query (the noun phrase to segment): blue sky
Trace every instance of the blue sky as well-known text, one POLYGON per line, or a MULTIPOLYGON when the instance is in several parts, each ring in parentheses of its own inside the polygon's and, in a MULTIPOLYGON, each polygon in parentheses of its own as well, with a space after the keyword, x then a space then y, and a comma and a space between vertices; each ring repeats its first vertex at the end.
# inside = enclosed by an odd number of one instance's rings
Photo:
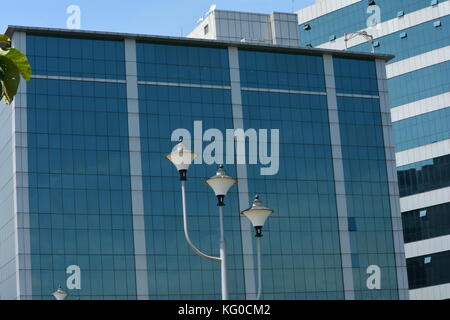
POLYGON ((296 11, 313 3, 315 0, 130 0, 126 1, 120 0, 38 0, 18 0, 14 1, 2 1, 0 16, 0 33, 4 33, 8 25, 38 26, 45 27, 66 28, 66 21, 68 17, 66 10, 69 5, 78 5, 81 9, 81 29, 118 32, 141 33, 145 34, 179 36, 188 34, 196 25, 196 21, 207 11, 211 4, 217 4, 218 9, 268 13, 273 11, 292 12, 292 7, 296 11))

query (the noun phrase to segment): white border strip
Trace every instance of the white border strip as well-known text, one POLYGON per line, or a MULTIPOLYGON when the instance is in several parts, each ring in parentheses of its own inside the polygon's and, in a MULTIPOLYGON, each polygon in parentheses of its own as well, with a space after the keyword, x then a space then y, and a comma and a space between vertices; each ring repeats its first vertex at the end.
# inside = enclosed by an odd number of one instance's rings
POLYGON ((340 1, 332 0, 324 0, 318 1, 316 0, 315 4, 300 10, 296 12, 299 20, 299 24, 307 23, 307 22, 329 13, 343 8, 351 5, 362 0, 338 0, 340 1))
POLYGON ((442 94, 403 105, 396 107, 391 109, 392 119, 393 122, 399 121, 431 112, 436 111, 450 107, 450 91, 442 94))
MULTIPOLYGON (((27 131, 27 85, 26 81, 22 80, 12 106, 13 113, 12 117, 13 125, 13 134, 12 138, 13 154, 13 174, 14 196, 15 229, 16 235, 16 266, 17 298, 20 300, 28 300, 32 299, 31 251, 30 236, 29 213, 28 174, 27 131)), ((13 46, 26 55, 26 33, 22 32, 16 32, 13 37, 13 46)))
POLYGON ((388 87, 386 74, 385 61, 376 59, 376 66, 377 78, 380 97, 380 110, 382 120, 387 172, 390 202, 392 229, 394 245, 396 265, 396 270, 398 290, 400 300, 405 300, 409 299, 408 290, 408 283, 406 263, 402 221, 400 207, 399 195, 398 178, 396 168, 393 133, 389 107, 388 87))
POLYGON ((431 191, 413 195, 401 198, 400 201, 401 211, 406 212, 419 209, 426 208, 450 202, 450 187, 446 187, 448 188, 443 188, 431 191))
POLYGON ((135 40, 129 39, 125 39, 125 48, 126 70, 128 121, 129 139, 130 166, 131 186, 133 222, 134 247, 137 300, 149 300, 148 277, 146 241, 144 214, 144 201, 142 175, 142 169, 139 112, 138 90, 137 81, 136 44, 135 40))
POLYGON ((377 95, 373 95, 357 94, 353 94, 341 93, 337 93, 336 96, 339 97, 359 98, 372 99, 378 99, 381 97, 377 95))
POLYGON ((196 84, 181 83, 169 82, 163 82, 143 81, 136 82, 140 85, 144 85, 163 86, 181 87, 196 88, 215 89, 230 90, 231 90, 231 86, 210 85, 196 84))
POLYGON ((426 145, 403 151, 396 153, 396 157, 397 167, 401 167, 410 164, 443 156, 450 154, 450 139, 445 140, 426 145))
POLYGON ((351 248, 349 231, 348 226, 348 218, 344 170, 342 155, 341 139, 340 132, 338 108, 337 101, 333 59, 331 55, 323 55, 326 83, 330 133, 330 139, 331 139, 336 200, 340 243, 340 249, 342 265, 344 292, 346 300, 355 300, 355 292, 353 278, 353 268, 351 258, 351 248))
POLYGON ((34 79, 58 80, 73 81, 97 82, 120 83, 126 83, 126 80, 107 79, 99 78, 93 78, 77 77, 57 76, 37 75, 32 75, 31 78, 34 79))
POLYGON ((441 252, 450 250, 450 234, 445 236, 437 237, 429 239, 418 241, 413 242, 405 244, 405 253, 407 259, 420 256, 430 255, 441 252))
MULTIPOLYGON (((367 28, 358 31, 365 31, 376 38, 380 38, 393 33, 430 21, 437 19, 450 14, 450 1, 445 1, 447 2, 441 3, 437 6, 429 6, 420 10, 407 14, 399 19, 397 17, 379 24, 375 27, 367 28)), ((345 48, 345 44, 344 37, 341 37, 333 41, 328 41, 316 47, 321 48, 344 50, 345 48)), ((348 41, 348 49, 366 42, 366 40, 362 37, 356 37, 348 41)))
POLYGON ((293 90, 283 89, 277 89, 259 88, 245 87, 241 87, 242 91, 264 92, 277 93, 293 94, 306 95, 319 95, 326 96, 327 92, 304 91, 293 90))
POLYGON ((410 299, 413 300, 439 300, 450 299, 450 284, 444 284, 442 285, 432 286, 423 288, 410 290, 410 299))
POLYGON ((434 50, 418 55, 393 63, 387 65, 386 67, 387 75, 388 79, 392 78, 408 73, 432 66, 438 64, 445 62, 450 60, 450 46, 445 47, 434 50))
MULTIPOLYGON (((327 92, 305 91, 292 90, 282 89, 276 89, 258 88, 244 87, 243 86, 242 91, 260 92, 279 93, 291 94, 306 95, 315 95, 326 96, 327 92)), ((363 98, 370 99, 378 99, 381 98, 377 95, 354 94, 340 93, 336 93, 337 98, 338 97, 363 98)))
MULTIPOLYGON (((246 297, 248 300, 252 300, 256 299, 256 285, 255 281, 256 277, 256 271, 254 261, 253 236, 253 229, 247 218, 241 216, 241 228, 242 248, 246 297)), ((228 49, 230 70, 232 105, 233 119, 234 129, 244 129, 242 99, 240 77, 240 69, 238 49, 235 47, 229 47, 228 49)), ((244 210, 250 206, 250 199, 249 195, 247 169, 246 165, 242 165, 236 164, 237 173, 239 206, 240 210, 244 210)))

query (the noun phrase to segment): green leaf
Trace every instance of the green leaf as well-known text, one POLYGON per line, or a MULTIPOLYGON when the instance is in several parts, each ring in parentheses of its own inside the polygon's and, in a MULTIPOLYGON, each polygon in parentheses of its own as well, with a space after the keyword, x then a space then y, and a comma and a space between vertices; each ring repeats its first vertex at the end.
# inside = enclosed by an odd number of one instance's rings
POLYGON ((31 75, 32 71, 28 61, 27 57, 17 49, 11 48, 7 54, 4 57, 8 59, 14 63, 22 76, 26 81, 30 80, 31 75))
POLYGON ((0 82, 2 89, 2 94, 5 100, 6 104, 11 104, 17 92, 19 86, 20 80, 20 72, 18 68, 11 60, 7 59, 3 56, 0 56, 0 67, 4 73, 2 78, 0 78, 0 82))
POLYGON ((3 92, 3 85, 1 80, 0 83, 0 103, 2 100, 4 95, 3 92))
POLYGON ((8 36, 1 34, 0 35, 0 45, 5 45, 7 47, 11 47, 11 40, 8 36))
POLYGON ((26 56, 18 50, 11 47, 11 40, 6 35, 0 35, 0 102, 3 98, 7 104, 11 104, 17 92, 21 78, 21 74, 26 81, 30 80, 32 71, 26 56))
POLYGON ((4 73, 2 65, 0 63, 0 101, 2 101, 4 95, 3 92, 3 82, 4 74, 6 73, 4 73))
POLYGON ((4 56, 9 53, 9 49, 3 50, 5 49, 0 48, 0 56, 4 56))

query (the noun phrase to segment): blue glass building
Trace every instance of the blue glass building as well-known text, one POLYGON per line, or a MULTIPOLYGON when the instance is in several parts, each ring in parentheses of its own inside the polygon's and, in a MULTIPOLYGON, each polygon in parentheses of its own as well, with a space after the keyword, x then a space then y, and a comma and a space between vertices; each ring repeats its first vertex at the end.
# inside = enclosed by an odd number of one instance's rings
POLYGON ((344 49, 361 52, 370 52, 372 47, 364 37, 357 36, 346 43, 345 38, 349 39, 353 33, 363 31, 374 37, 373 47, 375 52, 392 54, 396 56, 386 65, 388 82, 391 113, 393 125, 402 214, 406 245, 405 249, 411 298, 416 299, 450 299, 450 280, 447 273, 450 263, 450 213, 447 208, 450 202, 449 158, 450 148, 450 80, 449 76, 450 38, 450 2, 445 0, 378 0, 374 1, 358 0, 316 0, 315 4, 298 12, 300 24, 299 29, 301 45, 321 48, 344 49))
MULTIPOLYGON (((22 82, 13 106, 0 106, 0 159, 0 299, 49 299, 59 284, 69 295, 68 299, 220 299, 220 266, 197 257, 187 246, 182 230, 181 197, 177 173, 164 156, 175 146, 170 134, 179 127, 194 132, 194 121, 202 121, 203 129, 279 129, 279 169, 276 175, 261 175, 261 165, 226 164, 227 173, 240 181, 226 199, 225 233, 227 237, 230 299, 254 299, 256 294, 253 231, 248 221, 239 215, 256 192, 276 212, 267 223, 263 240, 263 299, 406 299, 408 291, 395 162, 387 95, 385 64, 392 56, 228 42, 21 27, 8 27, 15 46, 27 54, 34 71, 31 82, 22 82)), ((196 164, 189 169, 188 200, 192 238, 204 252, 218 252, 218 220, 215 198, 203 181, 215 173, 217 165, 196 164)))

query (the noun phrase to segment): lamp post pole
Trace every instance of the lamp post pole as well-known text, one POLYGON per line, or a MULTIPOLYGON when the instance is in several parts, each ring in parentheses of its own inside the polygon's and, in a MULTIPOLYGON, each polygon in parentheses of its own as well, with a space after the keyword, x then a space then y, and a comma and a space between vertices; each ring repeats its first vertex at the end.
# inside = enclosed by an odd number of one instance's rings
POLYGON ((183 217, 183 221, 185 238, 187 242, 193 251, 198 255, 208 260, 211 260, 217 262, 221 262, 220 258, 207 255, 202 252, 195 246, 191 240, 189 235, 187 210, 186 199, 186 180, 181 180, 182 196, 183 217))
POLYGON ((223 205, 219 205, 219 213, 220 235, 220 248, 221 270, 221 279, 222 287, 221 285, 222 291, 222 300, 228 300, 228 296, 227 275, 226 254, 226 243, 224 233, 223 211, 223 205))
POLYGON ((257 270, 258 284, 258 290, 256 300, 260 300, 260 299, 262 292, 262 280, 261 253, 261 237, 257 237, 256 241, 257 259, 257 264, 258 272, 257 270))

